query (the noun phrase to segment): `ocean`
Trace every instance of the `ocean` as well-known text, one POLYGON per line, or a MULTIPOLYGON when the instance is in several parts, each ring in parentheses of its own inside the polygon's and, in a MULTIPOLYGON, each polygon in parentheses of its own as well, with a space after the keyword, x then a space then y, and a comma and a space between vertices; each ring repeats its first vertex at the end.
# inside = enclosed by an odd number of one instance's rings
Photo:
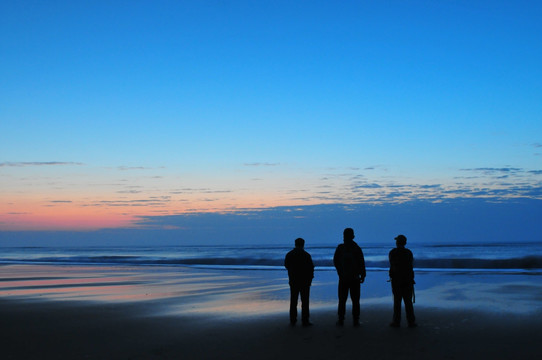
MULTIPOLYGON (((64 265, 141 266, 165 266, 233 270, 276 270, 283 269, 284 256, 293 247, 288 245, 238 245, 232 246, 219 245, 215 246, 120 246, 113 247, 73 246, 51 247, 0 247, 0 264, 8 265, 19 264, 64 265)), ((414 252, 415 261, 414 265, 417 272, 507 273, 517 273, 535 275, 542 275, 542 244, 538 242, 524 242, 520 243, 458 244, 414 244, 408 247, 414 252)), ((365 254, 366 266, 369 271, 386 271, 388 267, 387 255, 392 246, 388 244, 360 244, 365 254)), ((307 246, 306 250, 311 254, 317 271, 334 271, 332 259, 337 244, 329 245, 307 246)))
MULTIPOLYGON (((160 311, 182 314, 195 313, 214 313, 227 316, 284 312, 288 307, 289 291, 287 273, 283 266, 284 257, 292 245, 271 245, 191 246, 139 246, 93 247, 89 246, 39 247, 0 247, 0 299, 66 301, 86 301, 108 303, 143 301, 163 305, 156 308, 160 311)), ((415 255, 416 307, 430 307, 462 309, 472 308, 487 311, 529 313, 541 311, 542 287, 539 277, 542 273, 542 244, 525 242, 511 244, 427 244, 413 243, 409 247, 415 255)), ((366 259, 367 277, 362 286, 362 306, 390 306, 391 292, 389 280, 387 255, 392 245, 360 242, 366 259)), ((337 244, 306 246, 316 266, 311 292, 311 307, 335 311, 337 291, 337 275, 331 261, 337 244)))

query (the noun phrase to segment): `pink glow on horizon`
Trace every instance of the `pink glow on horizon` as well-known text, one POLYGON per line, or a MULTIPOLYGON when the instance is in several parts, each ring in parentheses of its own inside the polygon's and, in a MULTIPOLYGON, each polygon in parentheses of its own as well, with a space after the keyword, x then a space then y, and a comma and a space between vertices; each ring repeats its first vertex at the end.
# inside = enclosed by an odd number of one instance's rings
POLYGON ((140 217, 149 216, 172 215, 195 213, 224 213, 240 211, 248 209, 259 209, 278 206, 288 206, 311 205, 310 201, 296 201, 269 193, 267 194, 245 194, 235 197, 228 197, 209 199, 172 200, 167 203, 136 205, 104 200, 107 205, 96 206, 97 200, 93 202, 80 198, 64 202, 50 202, 34 200, 27 198, 15 198, 0 204, 0 231, 38 231, 61 230, 95 230, 107 228, 117 228, 136 227, 135 223, 140 217))
POLYGON ((73 211, 65 213, 63 212, 56 214, 4 214, 0 215, 0 230, 9 231, 16 231, 61 230, 94 230, 108 228, 130 227, 133 221, 133 217, 124 215, 112 214, 94 214, 85 212, 79 213, 73 211))

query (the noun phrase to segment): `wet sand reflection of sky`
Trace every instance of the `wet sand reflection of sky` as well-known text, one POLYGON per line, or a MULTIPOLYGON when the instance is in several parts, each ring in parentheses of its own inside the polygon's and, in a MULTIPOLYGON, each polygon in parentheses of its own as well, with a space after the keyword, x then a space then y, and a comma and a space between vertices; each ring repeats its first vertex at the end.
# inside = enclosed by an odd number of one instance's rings
MULTIPOLYGON (((286 271, 223 271, 173 267, 127 267, 41 266, 11 265, 0 267, 0 298, 13 299, 39 299, 57 301, 126 302, 152 301, 161 305, 156 307, 156 313, 177 315, 211 313, 215 315, 232 316, 257 315, 286 312, 289 306, 289 289, 286 271)), ((491 311, 526 313, 540 310, 542 306, 542 285, 537 283, 538 277, 521 275, 471 276, 448 274, 420 274, 417 278, 415 307, 455 308, 470 308, 491 311)), ((333 271, 317 272, 311 288, 311 309, 326 308, 333 312, 336 305, 337 277, 333 271)), ((390 284, 386 282, 387 276, 386 272, 369 272, 366 282, 362 286, 362 307, 377 305, 391 306, 392 301, 390 284)))

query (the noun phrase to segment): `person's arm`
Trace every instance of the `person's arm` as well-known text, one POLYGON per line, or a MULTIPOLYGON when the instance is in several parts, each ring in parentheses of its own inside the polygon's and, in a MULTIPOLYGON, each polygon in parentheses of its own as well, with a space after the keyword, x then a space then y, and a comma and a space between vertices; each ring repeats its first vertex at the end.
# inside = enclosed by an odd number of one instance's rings
POLYGON ((412 284, 416 284, 415 283, 414 277, 415 278, 413 267, 413 264, 414 260, 412 252, 410 252, 410 256, 409 257, 411 276, 412 284))
POLYGON ((285 268, 288 269, 289 267, 289 256, 287 255, 289 255, 288 253, 285 257, 284 264, 285 268))
POLYGON ((389 253, 388 257, 390 266, 389 271, 389 278, 392 279, 393 279, 393 268, 392 255, 394 250, 392 249, 389 253))
POLYGON ((360 247, 360 282, 363 283, 365 279, 366 275, 366 271, 364 257, 364 256, 363 252, 360 247))
POLYGON ((312 275, 311 278, 314 278, 314 264, 312 260, 312 258, 309 253, 309 259, 311 270, 312 275))
POLYGON ((340 244, 336 249, 335 253, 334 254, 333 262, 337 272, 339 279, 342 275, 342 271, 341 262, 339 258, 341 256, 340 254, 342 250, 340 248, 340 244))
POLYGON ((334 254, 333 261, 334 266, 338 272, 339 269, 338 264, 338 256, 339 248, 337 247, 334 254))

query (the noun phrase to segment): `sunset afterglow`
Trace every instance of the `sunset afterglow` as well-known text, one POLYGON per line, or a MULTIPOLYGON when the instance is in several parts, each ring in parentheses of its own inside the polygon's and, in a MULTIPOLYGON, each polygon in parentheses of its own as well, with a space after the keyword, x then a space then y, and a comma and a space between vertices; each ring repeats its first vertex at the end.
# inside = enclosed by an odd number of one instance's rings
MULTIPOLYGON (((0 172, 0 232, 51 231, 82 231, 110 229, 185 229, 184 215, 253 216, 304 209, 295 218, 312 217, 319 225, 328 220, 322 206, 336 206, 350 214, 364 206, 383 206, 393 212, 397 205, 431 204, 453 222, 457 205, 480 200, 489 208, 495 203, 513 206, 526 200, 537 212, 542 200, 542 133, 540 87, 542 55, 540 5, 530 2, 340 2, 202 2, 198 1, 118 3, 29 2, 23 1, 0 4, 1 51, 0 172)), ((209 225, 199 224, 202 238, 209 225)))

